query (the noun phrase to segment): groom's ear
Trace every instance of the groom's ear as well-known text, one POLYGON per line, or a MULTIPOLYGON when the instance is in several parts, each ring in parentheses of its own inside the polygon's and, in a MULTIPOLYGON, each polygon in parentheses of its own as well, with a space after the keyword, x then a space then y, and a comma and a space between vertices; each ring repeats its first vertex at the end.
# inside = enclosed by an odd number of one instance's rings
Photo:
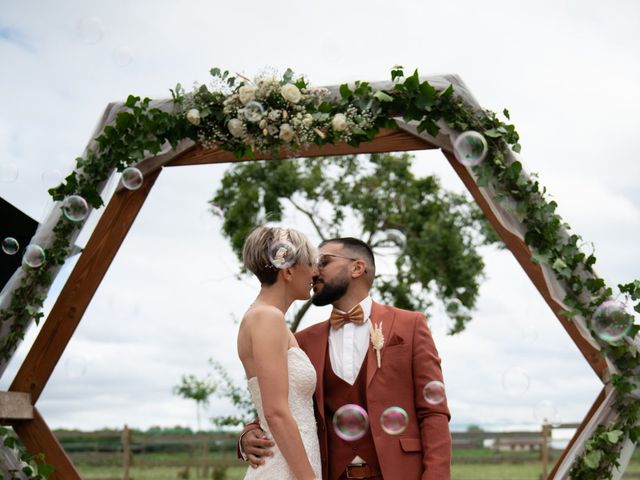
POLYGON ((367 266, 365 261, 360 259, 358 259, 352 263, 351 270, 351 277, 354 278, 358 278, 366 274, 367 272, 367 266))

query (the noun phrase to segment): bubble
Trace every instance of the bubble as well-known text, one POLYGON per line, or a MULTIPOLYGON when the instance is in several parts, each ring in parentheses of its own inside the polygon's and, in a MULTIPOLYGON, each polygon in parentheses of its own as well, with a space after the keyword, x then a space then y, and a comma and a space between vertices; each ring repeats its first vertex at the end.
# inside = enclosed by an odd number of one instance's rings
POLYGON ((273 266, 279 269, 289 268, 294 265, 295 261, 296 251, 295 247, 290 243, 285 240, 280 240, 273 242, 269 248, 268 255, 270 261, 273 266))
POLYGON ((424 386, 423 393, 424 397, 427 402, 434 405, 442 403, 446 399, 445 387, 443 383, 439 381, 430 381, 424 386))
POLYGON ((258 122, 262 119, 264 112, 264 108, 262 104, 256 101, 251 101, 246 104, 243 110, 244 115, 247 121, 254 123, 258 122))
POLYGON ((617 342, 627 335, 633 324, 634 318, 632 314, 627 310, 627 306, 623 303, 615 300, 607 300, 600 305, 595 311, 591 320, 591 326, 598 337, 607 342, 612 343, 617 342))
POLYGON ((19 250, 19 242, 15 238, 11 237, 7 237, 3 239, 2 246, 2 250, 5 254, 12 255, 16 254, 19 250))
POLYGON ((89 210, 88 204, 84 198, 78 195, 72 195, 65 198, 62 207, 64 215, 68 220, 75 222, 79 222, 84 220, 88 216, 89 210))
POLYGON ((117 66, 124 67, 128 66, 133 61, 133 56, 129 48, 123 46, 113 49, 112 57, 114 62, 117 66))
POLYGON ((408 415, 406 411, 400 407, 394 406, 386 409, 381 416, 380 421, 383 431, 390 435, 397 435, 403 432, 406 428, 408 424, 408 415))
POLYGON ((335 413, 333 417, 333 423, 336 434, 345 441, 354 441, 363 437, 367 431, 369 423, 367 412, 361 407, 355 404, 346 404, 339 408, 335 413))
POLYGON ((16 181, 19 174, 18 165, 12 162, 4 162, 0 164, 0 182, 7 183, 12 183, 16 181))
POLYGON ((516 397, 523 395, 529 388, 530 384, 530 380, 529 376, 525 370, 519 367, 512 367, 504 372, 502 379, 502 385, 505 391, 509 396, 516 397))
POLYGON ((220 207, 214 204, 211 204, 209 211, 213 214, 213 216, 218 218, 220 219, 224 219, 225 215, 224 210, 220 207))
POLYGON ((72 359, 66 359, 64 363, 64 370, 66 375, 70 378, 78 378, 82 377, 86 374, 87 368, 87 364, 85 358, 76 358, 72 359))
POLYGON ((540 424, 545 423, 553 423, 551 424, 559 423, 558 411, 554 404, 549 400, 543 400, 538 403, 534 408, 534 412, 533 412, 535 421, 540 424))
POLYGON ((41 180, 44 187, 48 189, 56 187, 62 183, 63 177, 60 171, 56 169, 50 169, 43 172, 41 176, 41 180))
POLYGON ((129 190, 137 190, 142 186, 143 182, 143 174, 138 168, 134 167, 127 167, 122 173, 121 182, 124 187, 129 190))
POLYGON ((465 308, 461 301, 457 298, 453 298, 446 303, 445 308, 446 313, 450 316, 454 316, 463 313, 465 308))
POLYGON ((90 44, 97 44, 102 40, 104 33, 102 23, 98 17, 90 17, 89 18, 85 18, 79 21, 77 27, 77 32, 83 43, 90 44))
POLYGON ((44 263, 46 259, 46 255, 44 249, 40 245, 36 244, 30 244, 25 248, 25 252, 23 256, 22 261, 23 266, 26 266, 32 268, 37 268, 41 267, 44 263))
POLYGON ((486 156, 488 149, 487 143, 484 137, 479 133, 475 131, 466 131, 458 136, 455 140, 453 145, 455 158, 465 166, 471 166, 478 165, 486 156))

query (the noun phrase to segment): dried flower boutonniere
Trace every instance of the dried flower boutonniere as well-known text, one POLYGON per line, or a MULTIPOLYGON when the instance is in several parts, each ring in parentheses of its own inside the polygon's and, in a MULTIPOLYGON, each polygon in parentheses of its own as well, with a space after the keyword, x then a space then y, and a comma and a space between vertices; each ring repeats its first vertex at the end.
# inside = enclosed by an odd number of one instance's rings
POLYGON ((384 337, 382 331, 382 322, 374 326, 373 321, 370 321, 370 334, 371 342, 376 353, 377 365, 379 369, 381 366, 381 350, 384 344, 384 337))

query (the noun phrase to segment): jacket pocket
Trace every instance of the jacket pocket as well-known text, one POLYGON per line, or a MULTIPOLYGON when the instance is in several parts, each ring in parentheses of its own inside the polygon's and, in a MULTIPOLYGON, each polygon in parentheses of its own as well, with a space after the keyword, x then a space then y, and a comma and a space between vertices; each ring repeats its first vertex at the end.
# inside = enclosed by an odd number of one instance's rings
POLYGON ((400 444, 403 451, 408 453, 413 452, 421 452, 422 450, 421 440, 418 438, 399 438, 400 444))

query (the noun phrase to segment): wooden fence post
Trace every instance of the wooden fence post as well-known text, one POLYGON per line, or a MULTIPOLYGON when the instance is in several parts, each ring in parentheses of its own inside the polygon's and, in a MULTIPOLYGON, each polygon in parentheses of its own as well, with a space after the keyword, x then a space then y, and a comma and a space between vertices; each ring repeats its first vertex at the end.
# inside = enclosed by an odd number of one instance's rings
POLYGON ((548 474, 549 468, 549 450, 551 434, 551 426, 545 418, 542 428, 542 448, 541 452, 542 460, 542 478, 546 479, 548 474))
POLYGON ((130 445, 131 437, 131 433, 126 424, 125 423, 122 435, 123 459, 123 465, 124 473, 123 480, 131 480, 130 475, 130 469, 132 462, 132 457, 130 445))

